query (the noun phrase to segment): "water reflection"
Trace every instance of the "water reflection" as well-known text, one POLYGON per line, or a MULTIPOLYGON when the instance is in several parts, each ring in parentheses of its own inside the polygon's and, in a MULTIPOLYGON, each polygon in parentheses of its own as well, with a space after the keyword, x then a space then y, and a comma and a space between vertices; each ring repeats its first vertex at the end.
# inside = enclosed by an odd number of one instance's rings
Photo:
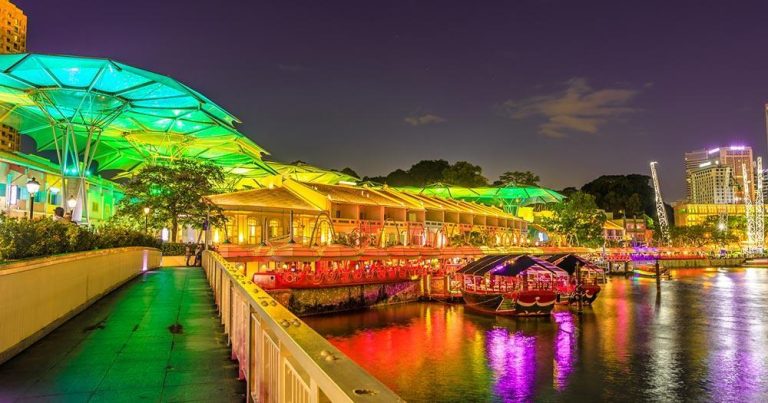
POLYGON ((728 270, 678 270, 675 280, 663 283, 660 296, 653 280, 613 278, 593 307, 579 317, 567 309, 558 309, 551 318, 514 319, 478 315, 464 311, 463 306, 434 303, 400 305, 341 315, 307 318, 307 322, 347 354, 409 401, 437 401, 441 402, 555 400, 634 400, 659 401, 680 400, 763 401, 768 392, 768 327, 764 324, 768 302, 768 269, 728 270))
POLYGON ((553 315, 555 321, 558 325, 556 340, 554 344, 553 387, 558 391, 562 391, 568 384, 568 379, 572 372, 575 364, 574 361, 577 355, 577 330, 574 324, 574 320, 573 315, 569 312, 555 312, 553 315))

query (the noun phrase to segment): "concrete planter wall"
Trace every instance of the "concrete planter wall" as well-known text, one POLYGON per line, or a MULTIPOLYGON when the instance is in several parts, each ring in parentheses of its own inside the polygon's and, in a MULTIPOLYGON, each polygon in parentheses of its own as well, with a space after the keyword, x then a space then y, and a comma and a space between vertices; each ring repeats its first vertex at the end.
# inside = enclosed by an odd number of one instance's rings
POLYGON ((0 265, 0 365, 109 292, 145 271, 160 266, 161 252, 157 248, 127 247, 62 255, 19 261, 0 265))

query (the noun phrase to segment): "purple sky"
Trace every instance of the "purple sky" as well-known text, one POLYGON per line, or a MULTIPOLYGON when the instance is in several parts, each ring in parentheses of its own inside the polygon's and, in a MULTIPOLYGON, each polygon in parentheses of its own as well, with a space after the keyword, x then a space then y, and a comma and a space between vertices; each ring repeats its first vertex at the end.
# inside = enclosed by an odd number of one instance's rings
POLYGON ((29 17, 28 49, 33 52, 103 56, 172 76, 203 92, 245 122, 240 129, 281 161, 302 160, 329 168, 351 167, 363 175, 383 174, 423 159, 468 160, 481 165, 491 181, 505 170, 533 170, 550 187, 578 186, 602 174, 648 173, 648 161, 658 160, 661 179, 668 201, 684 194, 682 153, 687 150, 735 143, 753 145, 757 155, 766 155, 764 104, 768 98, 768 4, 764 1, 713 2, 701 1, 487 1, 234 1, 203 2, 184 0, 85 1, 13 0, 29 17))

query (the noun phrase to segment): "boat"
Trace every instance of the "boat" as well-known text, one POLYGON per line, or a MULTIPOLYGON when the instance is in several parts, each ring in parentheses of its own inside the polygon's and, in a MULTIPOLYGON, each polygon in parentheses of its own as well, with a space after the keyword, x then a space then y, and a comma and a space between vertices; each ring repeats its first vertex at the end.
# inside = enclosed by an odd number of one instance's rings
POLYGON ((550 314, 558 298, 556 289, 558 275, 545 266, 553 266, 544 260, 528 255, 490 255, 473 262, 457 271, 461 282, 460 289, 467 308, 482 313, 507 316, 546 316, 550 314))
MULTIPOLYGON (((601 290, 600 283, 605 283, 606 279, 604 270, 586 259, 574 254, 561 254, 547 257, 547 261, 564 270, 569 274, 571 287, 566 297, 567 303, 578 303, 579 299, 584 303, 591 304, 595 301, 601 290), (577 278, 577 269, 581 277, 577 278)), ((563 299, 561 294, 561 300, 563 299)))
MULTIPOLYGON (((655 263, 648 263, 646 264, 635 264, 633 272, 636 277, 655 278, 657 276, 655 263)), ((660 267, 659 271, 660 277, 668 280, 671 276, 670 272, 668 268, 660 267)))
POLYGON ((751 259, 746 259, 741 266, 748 267, 759 267, 764 268, 768 267, 768 258, 749 258, 751 259))

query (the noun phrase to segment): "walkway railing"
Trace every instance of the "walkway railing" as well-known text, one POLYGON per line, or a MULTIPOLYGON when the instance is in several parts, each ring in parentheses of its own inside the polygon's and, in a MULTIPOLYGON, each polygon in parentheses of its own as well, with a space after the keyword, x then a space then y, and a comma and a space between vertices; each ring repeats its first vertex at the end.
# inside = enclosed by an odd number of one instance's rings
POLYGON ((310 403, 330 401, 335 402, 392 402, 403 401, 395 393, 360 367, 265 292, 237 271, 233 265, 214 252, 205 251, 202 264, 211 285, 224 327, 232 347, 232 353, 239 363, 241 376, 247 381, 250 400, 261 402, 289 402, 310 403))

